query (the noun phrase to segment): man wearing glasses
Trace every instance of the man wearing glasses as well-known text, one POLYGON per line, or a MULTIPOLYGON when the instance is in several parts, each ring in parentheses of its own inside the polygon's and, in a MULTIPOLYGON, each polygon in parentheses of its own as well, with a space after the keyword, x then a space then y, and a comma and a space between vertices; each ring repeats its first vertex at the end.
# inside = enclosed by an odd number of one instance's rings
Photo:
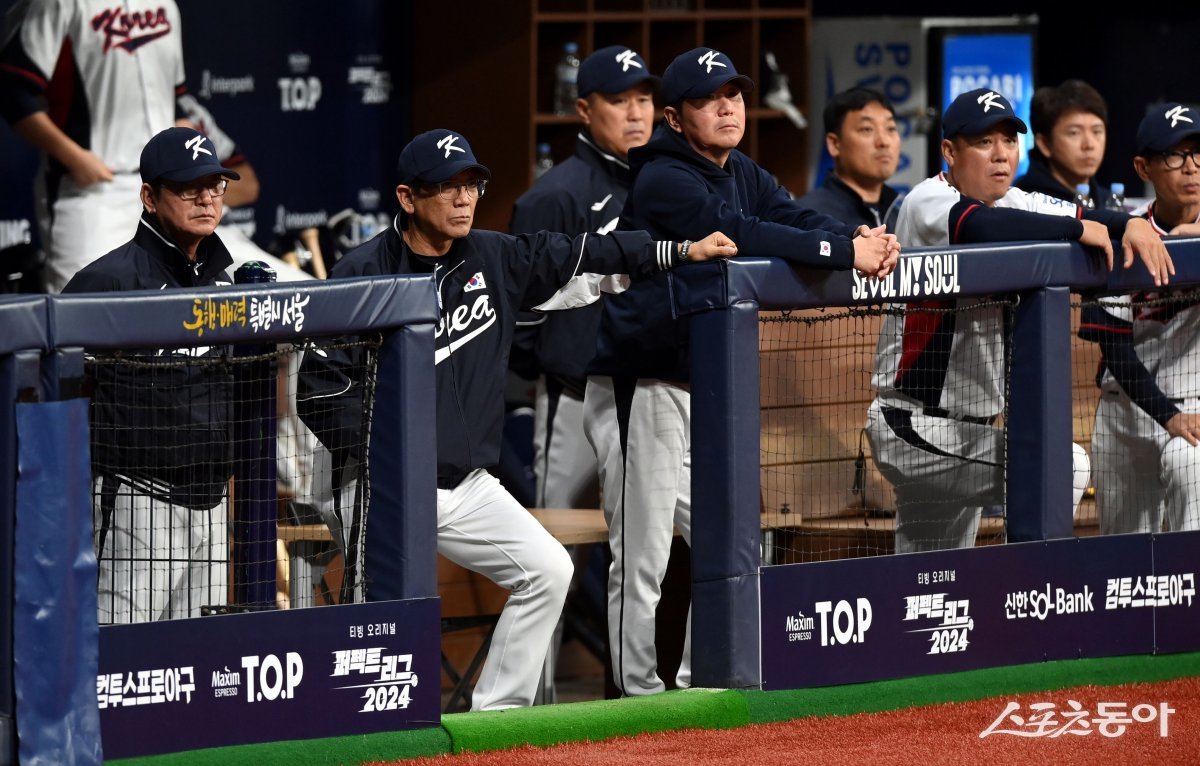
MULTIPOLYGON (((482 574, 512 592, 500 616, 472 700, 472 710, 499 709, 531 705, 574 568, 567 552, 487 471, 499 458, 503 409, 503 384, 518 311, 574 308, 598 297, 569 292, 590 274, 627 275, 635 281, 682 262, 735 255, 736 247, 718 232, 696 242, 655 241, 643 231, 572 236, 545 231, 517 236, 472 229, 474 211, 492 174, 477 161, 466 138, 443 128, 418 135, 401 151, 396 195, 401 211, 391 227, 343 257, 331 271, 332 278, 431 273, 437 285, 440 320, 435 332, 437 455, 437 550, 455 563, 482 574)), ((333 413, 361 411, 361 395, 342 366, 350 361, 332 352, 306 355, 299 383, 298 402, 302 416, 327 447, 337 436, 320 421, 333 413)))
MULTIPOLYGON (((1080 337, 1100 343, 1102 359, 1097 382, 1101 389, 1092 441, 1092 456, 1100 533, 1113 534, 1162 531, 1164 509, 1170 531, 1200 529, 1200 375, 1200 309, 1195 299, 1155 303, 1149 300, 1162 295, 1141 293, 1135 306, 1131 295, 1105 299, 1104 305, 1086 305, 1081 316, 1080 337)), ((1142 121, 1137 132, 1138 152, 1132 163, 1139 176, 1153 185, 1156 196, 1143 214, 1160 236, 1200 236, 1200 108, 1177 103, 1157 105, 1142 121)))
MULTIPOLYGON (((93 365, 95 384, 91 416, 95 538, 99 568, 99 622, 122 623, 200 616, 201 607, 227 603, 226 486, 231 473, 231 396, 229 375, 216 362, 227 351, 222 347, 168 350, 136 356, 137 366, 93 365)), ((211 140, 193 129, 176 127, 159 132, 144 146, 140 158, 142 215, 133 239, 82 268, 65 286, 63 294, 228 285, 231 256, 214 231, 221 219, 223 194, 237 173, 221 166, 211 140)))

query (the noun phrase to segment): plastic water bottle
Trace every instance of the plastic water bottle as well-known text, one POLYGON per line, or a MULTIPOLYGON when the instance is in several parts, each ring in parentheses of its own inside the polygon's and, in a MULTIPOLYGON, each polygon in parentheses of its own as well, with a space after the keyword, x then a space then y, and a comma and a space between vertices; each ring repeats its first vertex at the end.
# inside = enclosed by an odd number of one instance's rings
POLYGON ((537 146, 537 154, 534 166, 534 172, 535 180, 541 177, 554 166, 554 162, 551 156, 551 148, 549 143, 539 143, 537 146))
POLYGON ((1076 186, 1076 196, 1075 201, 1077 205, 1084 209, 1089 210, 1095 209, 1095 203, 1091 197, 1089 185, 1085 183, 1081 183, 1076 186))
POLYGON ((554 112, 558 115, 568 115, 575 113, 575 105, 578 95, 577 79, 580 63, 578 56, 578 45, 573 42, 567 42, 564 47, 564 54, 556 66, 556 83, 554 97, 554 112))
POLYGON ((1110 193, 1106 207, 1109 209, 1124 212, 1126 211, 1125 192, 1124 184, 1118 182, 1111 185, 1110 193))

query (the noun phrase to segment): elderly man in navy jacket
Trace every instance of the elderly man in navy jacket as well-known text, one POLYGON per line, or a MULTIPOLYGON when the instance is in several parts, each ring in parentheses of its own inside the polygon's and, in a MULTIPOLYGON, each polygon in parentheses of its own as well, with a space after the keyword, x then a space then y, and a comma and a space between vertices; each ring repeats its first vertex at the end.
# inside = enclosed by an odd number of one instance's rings
MULTIPOLYGON (((449 559, 488 578, 512 592, 502 612, 472 700, 472 710, 524 707, 532 702, 572 574, 571 559, 561 545, 486 470, 498 461, 503 413, 503 382, 518 310, 569 308, 595 298, 586 290, 579 294, 570 291, 584 274, 626 275, 635 282, 683 261, 732 256, 737 248, 719 232, 696 242, 655 241, 645 232, 569 235, 543 232, 518 236, 472 229, 475 209, 492 175, 489 169, 477 161, 465 136, 440 128, 417 136, 401 152, 396 194, 401 210, 393 225, 340 260, 330 275, 336 278, 428 273, 435 278, 441 319, 435 332, 438 550, 449 559)), ((332 452, 340 440, 319 422, 321 413, 361 411, 361 392, 334 353, 306 357, 298 393, 301 414, 332 452)))

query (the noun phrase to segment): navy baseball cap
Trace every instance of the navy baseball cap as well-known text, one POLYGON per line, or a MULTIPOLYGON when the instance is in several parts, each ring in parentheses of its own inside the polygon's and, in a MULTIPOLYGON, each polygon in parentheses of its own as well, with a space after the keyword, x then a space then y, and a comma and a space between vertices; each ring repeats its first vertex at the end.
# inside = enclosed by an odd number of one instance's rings
POLYGON ((191 128, 173 127, 162 131, 151 138, 141 152, 139 165, 142 182, 167 181, 183 183, 217 174, 236 180, 241 177, 238 173, 223 166, 216 155, 217 150, 212 141, 203 134, 191 128))
POLYGON ((624 46, 610 46, 595 51, 582 62, 578 73, 577 84, 579 97, 584 98, 594 92, 609 94, 621 93, 642 83, 648 83, 653 87, 658 87, 661 79, 651 74, 643 58, 636 52, 624 46))
POLYGON ((1169 151, 1185 138, 1200 134, 1200 112, 1194 107, 1175 102, 1171 102, 1154 107, 1141 122, 1136 133, 1137 153, 1169 151))
POLYGON ((947 139, 960 135, 973 136, 982 134, 997 124, 1006 121, 1014 122, 1019 133, 1027 133, 1028 129, 1026 125, 1015 112, 1010 102, 995 90, 982 88, 960 94, 945 111, 942 118, 943 137, 947 139))
POLYGON ((687 52, 675 58, 665 71, 662 80, 663 97, 666 104, 675 105, 686 99, 707 96, 730 82, 736 82, 743 91, 752 91, 756 85, 750 78, 739 74, 730 58, 725 54, 710 48, 700 47, 687 52))
POLYGON ((399 183, 408 185, 415 181, 427 183, 439 183, 450 179, 461 171, 474 168, 480 170, 486 179, 490 180, 492 171, 477 161, 466 138, 459 133, 446 129, 435 129, 416 136, 401 152, 398 164, 399 183))

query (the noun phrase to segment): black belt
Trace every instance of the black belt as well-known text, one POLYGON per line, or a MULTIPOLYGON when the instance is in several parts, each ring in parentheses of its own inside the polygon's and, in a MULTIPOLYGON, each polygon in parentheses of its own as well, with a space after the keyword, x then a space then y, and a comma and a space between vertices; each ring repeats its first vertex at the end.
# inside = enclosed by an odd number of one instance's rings
POLYGON ((964 415, 951 412, 943 408, 933 407, 924 407, 921 412, 927 416, 951 419, 981 425, 991 425, 995 422, 995 417, 980 417, 964 415))

